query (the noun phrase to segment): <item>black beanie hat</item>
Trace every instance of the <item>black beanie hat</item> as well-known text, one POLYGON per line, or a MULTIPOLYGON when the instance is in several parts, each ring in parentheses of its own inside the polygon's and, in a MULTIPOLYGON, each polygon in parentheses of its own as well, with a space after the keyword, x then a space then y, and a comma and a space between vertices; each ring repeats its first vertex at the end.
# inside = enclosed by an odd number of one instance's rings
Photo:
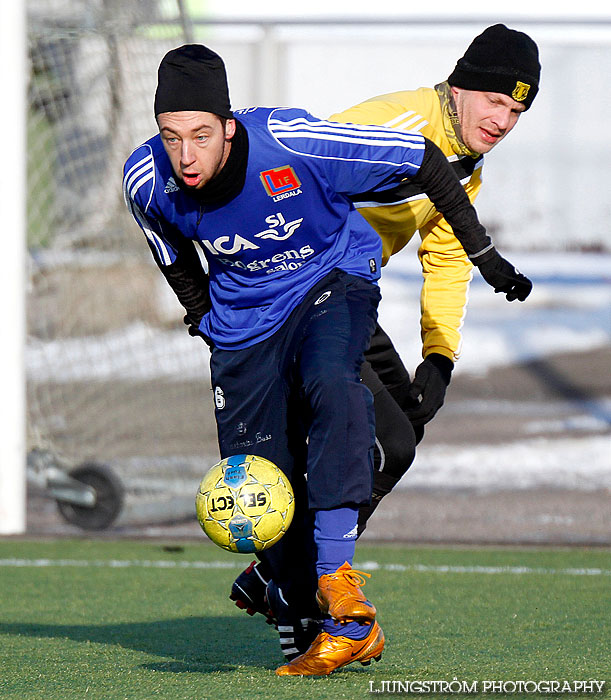
POLYGON ((158 71, 158 81, 154 105, 155 116, 163 112, 196 111, 209 112, 227 118, 233 118, 230 104, 226 73, 223 61, 215 52, 202 45, 190 44, 172 50, 165 55, 160 64, 158 71))
POLYGON ((504 24, 497 24, 488 28, 474 39, 448 79, 450 85, 470 90, 502 93, 525 105, 526 110, 530 107, 538 91, 541 66, 539 62, 537 45, 529 36, 521 32, 509 29, 504 24))

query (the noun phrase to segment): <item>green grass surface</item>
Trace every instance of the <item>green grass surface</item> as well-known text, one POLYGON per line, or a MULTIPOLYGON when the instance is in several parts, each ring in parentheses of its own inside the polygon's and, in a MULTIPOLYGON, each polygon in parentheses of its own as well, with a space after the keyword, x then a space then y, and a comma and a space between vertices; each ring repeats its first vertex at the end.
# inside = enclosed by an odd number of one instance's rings
MULTIPOLYGON (((610 680, 611 552, 603 550, 454 549, 389 546, 357 546, 357 563, 378 562, 365 590, 378 609, 378 616, 388 642, 381 662, 367 667, 353 664, 326 678, 277 678, 273 671, 282 661, 276 632, 259 615, 252 619, 227 600, 231 582, 250 558, 226 553, 202 540, 168 547, 158 543, 119 541, 28 541, 0 539, 0 697, 23 700, 122 699, 204 700, 357 698, 372 697, 370 686, 381 690, 383 681, 463 681, 467 682, 535 680, 610 680)), ((433 693, 424 697, 460 697, 433 693)), ((534 695, 514 693, 513 699, 534 695)))

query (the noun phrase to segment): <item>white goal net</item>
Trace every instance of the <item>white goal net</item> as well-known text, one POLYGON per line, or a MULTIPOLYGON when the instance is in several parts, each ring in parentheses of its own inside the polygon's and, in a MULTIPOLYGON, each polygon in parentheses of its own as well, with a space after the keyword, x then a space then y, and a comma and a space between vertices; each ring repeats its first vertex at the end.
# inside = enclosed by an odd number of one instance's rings
POLYGON ((29 3, 28 23, 29 75, 27 128, 28 136, 27 188, 29 283, 27 293, 27 443, 30 480, 40 484, 49 467, 68 471, 88 463, 109 465, 125 485, 127 497, 138 501, 139 517, 157 519, 192 514, 197 481, 216 457, 215 434, 209 397, 206 345, 186 334, 180 310, 163 283, 137 227, 126 212, 121 193, 122 165, 131 149, 154 133, 152 102, 159 58, 168 50, 186 40, 178 2, 141 1, 59 2, 43 0, 29 3))
MULTIPOLYGON (((26 370, 27 374, 27 444, 30 478, 43 487, 40 475, 51 465, 68 472, 86 463, 108 465, 118 474, 142 518, 192 517, 197 481, 217 457, 206 345, 185 333, 181 310, 155 266, 143 237, 124 207, 121 190, 122 164, 133 148, 156 132, 152 109, 158 63, 167 50, 189 41, 207 42, 226 59, 234 108, 260 104, 300 105, 322 118, 376 94, 415 87, 444 79, 482 24, 451 26, 303 26, 269 22, 222 25, 196 15, 186 0, 27 0, 28 83, 27 232, 28 265, 26 370)), ((543 88, 533 108, 487 166, 487 190, 477 202, 480 214, 504 249, 538 247, 607 249, 609 145, 599 135, 606 133, 611 38, 608 26, 599 28, 593 41, 573 29, 534 27, 543 57, 543 88)), ((205 3, 191 2, 200 12, 205 3)))

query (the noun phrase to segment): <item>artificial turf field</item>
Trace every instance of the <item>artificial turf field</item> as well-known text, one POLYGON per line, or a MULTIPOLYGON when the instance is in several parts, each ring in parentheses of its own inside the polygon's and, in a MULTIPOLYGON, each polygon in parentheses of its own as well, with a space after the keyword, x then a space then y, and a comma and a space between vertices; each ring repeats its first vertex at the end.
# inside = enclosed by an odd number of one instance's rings
MULTIPOLYGON (((611 551, 602 549, 436 548, 358 545, 355 563, 373 574, 364 591, 376 605, 387 643, 381 662, 365 667, 355 663, 325 678, 278 678, 273 671, 282 661, 276 631, 258 615, 252 618, 236 608, 228 598, 231 582, 251 558, 227 553, 204 541, 166 544, 149 542, 80 540, 27 541, 8 538, 0 541, 0 697, 22 700, 123 699, 213 700, 366 698, 388 687, 382 681, 461 681, 476 694, 430 693, 424 697, 536 697, 531 692, 482 693, 483 682, 606 680, 606 696, 611 680, 611 551)), ((568 694, 546 694, 545 697, 575 697, 568 694)))

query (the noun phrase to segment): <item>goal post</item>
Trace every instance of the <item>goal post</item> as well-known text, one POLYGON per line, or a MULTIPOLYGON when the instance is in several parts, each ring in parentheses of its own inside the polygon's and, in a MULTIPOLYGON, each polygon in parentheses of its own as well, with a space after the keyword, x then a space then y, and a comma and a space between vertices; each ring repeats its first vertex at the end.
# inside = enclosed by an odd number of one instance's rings
POLYGON ((2 202, 2 229, 3 269, 0 275, 0 388, 0 534, 19 534, 24 532, 26 527, 25 390, 24 353, 25 337, 25 252, 26 248, 25 201, 26 126, 26 38, 25 3, 16 2, 3 5, 0 27, 0 65, 10 67, 3 75, 3 108, 0 112, 0 133, 4 134, 3 147, 4 167, 0 169, 0 190, 2 202))

